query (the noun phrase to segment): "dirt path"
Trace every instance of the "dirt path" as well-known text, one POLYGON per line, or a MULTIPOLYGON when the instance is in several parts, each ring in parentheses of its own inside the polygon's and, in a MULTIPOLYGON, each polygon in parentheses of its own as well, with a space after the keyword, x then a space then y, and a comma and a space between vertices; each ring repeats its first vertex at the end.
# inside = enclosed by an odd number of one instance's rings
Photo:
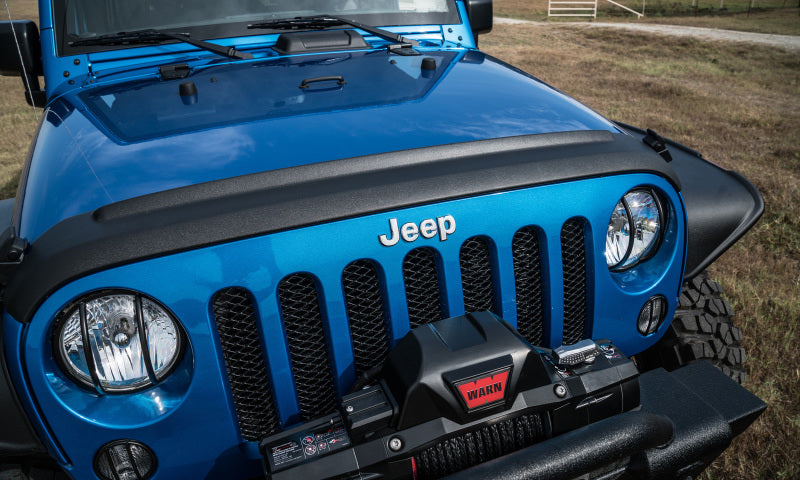
POLYGON ((800 36, 754 33, 708 28, 641 23, 626 23, 574 22, 569 23, 565 22, 538 22, 499 17, 495 17, 493 21, 497 24, 527 24, 539 26, 552 25, 566 26, 578 28, 617 28, 664 35, 679 36, 689 36, 709 40, 752 43, 782 48, 800 53, 800 36))

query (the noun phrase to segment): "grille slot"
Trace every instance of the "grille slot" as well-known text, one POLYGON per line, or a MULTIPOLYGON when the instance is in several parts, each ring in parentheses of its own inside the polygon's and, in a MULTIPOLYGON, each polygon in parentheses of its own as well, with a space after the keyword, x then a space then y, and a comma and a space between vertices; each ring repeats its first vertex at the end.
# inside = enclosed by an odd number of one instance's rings
MULTIPOLYGON (((323 303, 340 303, 346 313, 357 379, 384 361, 393 339, 387 295, 382 278, 381 260, 361 259, 349 263, 341 273, 341 290, 325 289, 328 298, 322 299, 313 273, 297 272, 285 276, 278 285, 276 303, 261 315, 250 292, 264 285, 227 288, 214 295, 212 305, 240 429, 245 440, 256 441, 281 429, 276 390, 293 384, 298 404, 284 406, 291 411, 300 411, 298 420, 309 421, 336 410, 338 380, 326 331, 323 303), (281 339, 262 339, 259 317, 272 318, 276 315, 282 318, 291 376, 272 379, 261 346, 281 339)), ((562 225, 560 236, 563 263, 552 265, 547 260, 542 240, 547 233, 536 226, 522 227, 511 239, 511 250, 493 248, 495 239, 485 235, 472 236, 460 246, 457 266, 448 248, 447 258, 440 258, 444 253, 430 247, 421 247, 410 251, 403 260, 402 269, 410 327, 414 328, 446 317, 442 279, 441 268, 460 268, 465 311, 489 310, 501 315, 498 265, 513 260, 513 278, 516 296, 518 330, 531 344, 549 346, 548 332, 555 327, 549 315, 550 296, 562 292, 551 292, 546 279, 563 275, 564 322, 563 344, 572 344, 585 337, 588 327, 590 273, 586 264, 588 258, 585 220, 573 218, 562 225), (494 258, 507 252, 513 258, 494 258)), ((502 278, 504 284, 510 285, 511 278, 502 278)))
POLYGON ((406 293, 410 324, 411 329, 444 318, 435 255, 432 249, 424 247, 412 250, 406 256, 403 262, 403 271, 406 293))
POLYGON ((223 355, 241 432, 245 440, 256 441, 277 431, 280 425, 264 360, 256 322, 257 318, 253 304, 252 296, 248 290, 238 287, 224 289, 216 293, 212 301, 212 307, 223 352, 223 355))
POLYGON ((490 425, 486 425, 476 430, 438 443, 417 454, 414 458, 417 468, 417 478, 422 479, 439 478, 504 455, 544 440, 546 436, 541 416, 537 414, 527 414, 490 425))
POLYGON ((586 264, 586 252, 583 221, 579 219, 570 219, 562 226, 561 239, 564 287, 564 311, 563 344, 573 344, 585 337, 585 328, 587 317, 587 298, 586 291, 588 286, 586 264))
POLYGON ((489 247, 484 237, 472 237, 463 243, 459 255, 465 311, 472 312, 488 310, 498 314, 492 278, 492 268, 489 247))
POLYGON ((516 232, 512 241, 512 246, 517 307, 517 329, 531 345, 543 345, 544 335, 544 285, 542 273, 542 263, 538 236, 536 230, 532 227, 525 227, 516 232))
POLYGON ((336 400, 331 365, 329 360, 318 295, 314 279, 309 274, 296 273, 283 278, 278 287, 278 296, 283 318, 299 407, 302 420, 307 421, 334 411, 336 406, 336 400))
POLYGON ((342 281, 354 355, 354 362, 356 377, 360 377, 363 373, 373 367, 382 364, 389 350, 389 339, 386 326, 386 312, 382 296, 377 270, 373 262, 366 260, 358 260, 348 265, 344 270, 342 276, 342 281))

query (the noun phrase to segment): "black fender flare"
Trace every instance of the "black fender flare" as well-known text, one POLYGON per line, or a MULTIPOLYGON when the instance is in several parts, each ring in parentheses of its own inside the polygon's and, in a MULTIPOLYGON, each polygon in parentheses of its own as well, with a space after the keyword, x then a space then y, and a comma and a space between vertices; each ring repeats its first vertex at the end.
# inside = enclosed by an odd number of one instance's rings
MULTIPOLYGON (((765 205, 762 195, 750 182, 737 172, 725 169, 703 158, 700 153, 669 139, 663 139, 672 158, 670 165, 681 182, 681 191, 686 209, 688 232, 688 243, 684 279, 692 278, 704 270, 743 236, 758 220, 764 212, 765 205)), ((644 137, 648 134, 643 130, 623 124, 616 124, 637 137, 644 137)))
MULTIPOLYGON (((0 426, 0 465, 6 458, 14 458, 27 457, 33 455, 39 456, 46 455, 46 451, 31 425, 13 386, 7 366, 2 328, 0 328, 0 426)), ((0 200, 0 225, 4 227, 11 225, 11 220, 15 199, 0 200)), ((0 303, 0 315, 2 315, 2 307, 0 303)))
POLYGON ((2 427, 0 431, 0 465, 9 458, 47 457, 47 451, 34 430, 21 404, 18 396, 11 381, 7 366, 7 361, 4 350, 2 329, 0 329, 0 423, 2 427))

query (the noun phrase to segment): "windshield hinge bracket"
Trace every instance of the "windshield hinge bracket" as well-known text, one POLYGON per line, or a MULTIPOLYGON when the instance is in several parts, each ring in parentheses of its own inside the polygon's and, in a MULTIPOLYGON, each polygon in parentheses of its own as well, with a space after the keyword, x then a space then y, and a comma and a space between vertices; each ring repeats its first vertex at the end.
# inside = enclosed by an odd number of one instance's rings
POLYGON ((181 79, 185 78, 189 76, 191 72, 191 68, 186 64, 178 64, 174 65, 165 65, 159 66, 159 73, 162 80, 170 80, 181 79))
POLYGON ((387 46, 389 52, 404 56, 418 56, 422 54, 414 49, 412 44, 391 44, 387 46))

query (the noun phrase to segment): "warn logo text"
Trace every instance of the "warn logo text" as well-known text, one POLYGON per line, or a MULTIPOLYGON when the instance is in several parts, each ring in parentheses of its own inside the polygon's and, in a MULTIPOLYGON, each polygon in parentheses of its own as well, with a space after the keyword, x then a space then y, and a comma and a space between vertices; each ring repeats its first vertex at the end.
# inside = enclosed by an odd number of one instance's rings
POLYGON ((503 372, 498 373, 481 378, 471 382, 468 382, 457 385, 458 390, 467 406, 468 410, 494 403, 502 401, 505 397, 506 388, 509 372, 508 370, 503 372))

